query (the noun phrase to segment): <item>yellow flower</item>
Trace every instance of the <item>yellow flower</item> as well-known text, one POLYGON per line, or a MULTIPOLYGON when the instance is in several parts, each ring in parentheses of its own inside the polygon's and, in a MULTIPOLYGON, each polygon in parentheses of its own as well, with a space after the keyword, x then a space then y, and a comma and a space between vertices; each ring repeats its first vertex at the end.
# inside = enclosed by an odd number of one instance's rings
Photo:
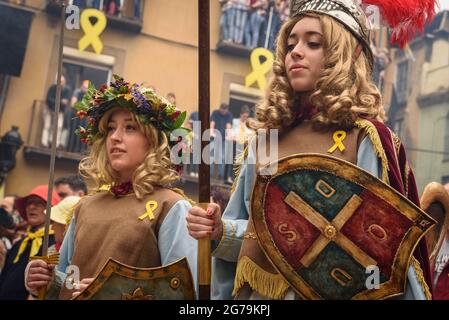
POLYGON ((127 93, 129 94, 123 94, 123 98, 127 101, 134 99, 133 98, 133 97, 131 93, 127 93))

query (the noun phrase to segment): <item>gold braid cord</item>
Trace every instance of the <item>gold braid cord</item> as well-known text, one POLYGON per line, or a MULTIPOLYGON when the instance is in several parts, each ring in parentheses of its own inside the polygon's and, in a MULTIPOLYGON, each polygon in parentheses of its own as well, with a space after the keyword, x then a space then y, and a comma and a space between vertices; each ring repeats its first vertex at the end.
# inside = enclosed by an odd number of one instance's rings
POLYGON ((231 193, 233 193, 235 191, 237 183, 241 170, 243 164, 245 160, 248 156, 248 149, 249 143, 240 154, 236 155, 234 163, 234 176, 235 178, 232 185, 231 189, 231 193))
POLYGON ((375 127, 372 123, 367 120, 360 119, 355 122, 355 125, 359 128, 365 130, 365 131, 372 142, 374 146, 376 155, 381 159, 382 163, 382 181, 389 185, 388 171, 389 171, 388 165, 388 161, 384 150, 378 133, 375 127))
POLYGON ((418 260, 413 256, 412 255, 411 262, 411 263, 416 273, 418 280, 422 287, 427 300, 432 300, 432 296, 429 288, 426 282, 424 277, 424 273, 418 260))

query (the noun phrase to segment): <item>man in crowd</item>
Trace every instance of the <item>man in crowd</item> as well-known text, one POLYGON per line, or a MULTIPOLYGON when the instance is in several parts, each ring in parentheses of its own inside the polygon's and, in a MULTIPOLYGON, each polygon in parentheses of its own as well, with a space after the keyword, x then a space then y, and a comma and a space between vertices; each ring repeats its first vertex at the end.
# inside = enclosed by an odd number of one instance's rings
POLYGON ((69 175, 65 176, 56 179, 54 183, 55 187, 54 188, 60 199, 63 199, 68 196, 76 196, 81 197, 88 194, 86 183, 77 175, 69 175))
POLYGON ((211 121, 210 125, 211 131, 211 137, 215 139, 213 144, 214 152, 214 162, 211 166, 211 175, 214 176, 214 164, 218 163, 219 179, 223 179, 225 182, 229 178, 228 174, 232 174, 232 164, 233 160, 232 137, 227 135, 231 132, 233 116, 229 109, 228 104, 222 103, 219 109, 214 111, 211 116, 211 121), (225 160, 231 164, 231 170, 226 170, 225 160), (226 141, 231 141, 227 145, 226 141))
MULTIPOLYGON (((25 287, 24 282, 24 272, 30 257, 41 255, 44 232, 45 218, 45 210, 47 201, 48 189, 48 185, 40 185, 35 188, 26 196, 16 200, 17 209, 22 217, 28 222, 27 236, 14 244, 14 245, 7 253, 4 267, 0 275, 0 300, 4 299, 13 300, 25 300, 28 296, 28 292, 25 287)), ((59 202, 59 195, 53 190, 52 199, 52 206, 59 202)), ((49 245, 54 245, 54 235, 50 234, 49 245)))

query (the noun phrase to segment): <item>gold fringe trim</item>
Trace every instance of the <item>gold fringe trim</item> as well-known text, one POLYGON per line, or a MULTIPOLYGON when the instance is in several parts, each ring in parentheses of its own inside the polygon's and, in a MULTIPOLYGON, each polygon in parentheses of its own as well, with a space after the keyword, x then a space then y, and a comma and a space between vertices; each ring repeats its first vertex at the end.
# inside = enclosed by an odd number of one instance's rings
POLYGON ((252 289, 256 291, 260 294, 270 299, 283 299, 287 291, 290 286, 283 278, 280 274, 273 274, 264 270, 250 259, 249 257, 243 256, 239 261, 237 267, 234 288, 232 295, 235 296, 245 283, 248 283, 252 289))
POLYGON ((376 155, 381 159, 382 165, 382 181, 389 184, 388 171, 389 171, 387 158, 381 142, 380 137, 375 127, 372 123, 364 119, 360 119, 355 122, 355 125, 359 128, 365 130, 365 131, 374 145, 376 155))
POLYGON ((424 274, 419 262, 413 255, 411 259, 411 264, 412 264, 417 276, 418 280, 420 283, 422 287, 427 300, 432 300, 432 295, 428 286, 424 278, 424 274))

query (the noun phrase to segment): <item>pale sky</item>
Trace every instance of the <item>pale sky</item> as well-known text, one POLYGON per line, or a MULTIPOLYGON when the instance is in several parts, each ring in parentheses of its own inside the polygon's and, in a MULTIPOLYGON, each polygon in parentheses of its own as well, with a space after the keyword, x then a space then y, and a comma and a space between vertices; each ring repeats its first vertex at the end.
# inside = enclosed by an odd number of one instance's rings
POLYGON ((440 10, 449 10, 449 0, 439 0, 440 8, 440 10))

